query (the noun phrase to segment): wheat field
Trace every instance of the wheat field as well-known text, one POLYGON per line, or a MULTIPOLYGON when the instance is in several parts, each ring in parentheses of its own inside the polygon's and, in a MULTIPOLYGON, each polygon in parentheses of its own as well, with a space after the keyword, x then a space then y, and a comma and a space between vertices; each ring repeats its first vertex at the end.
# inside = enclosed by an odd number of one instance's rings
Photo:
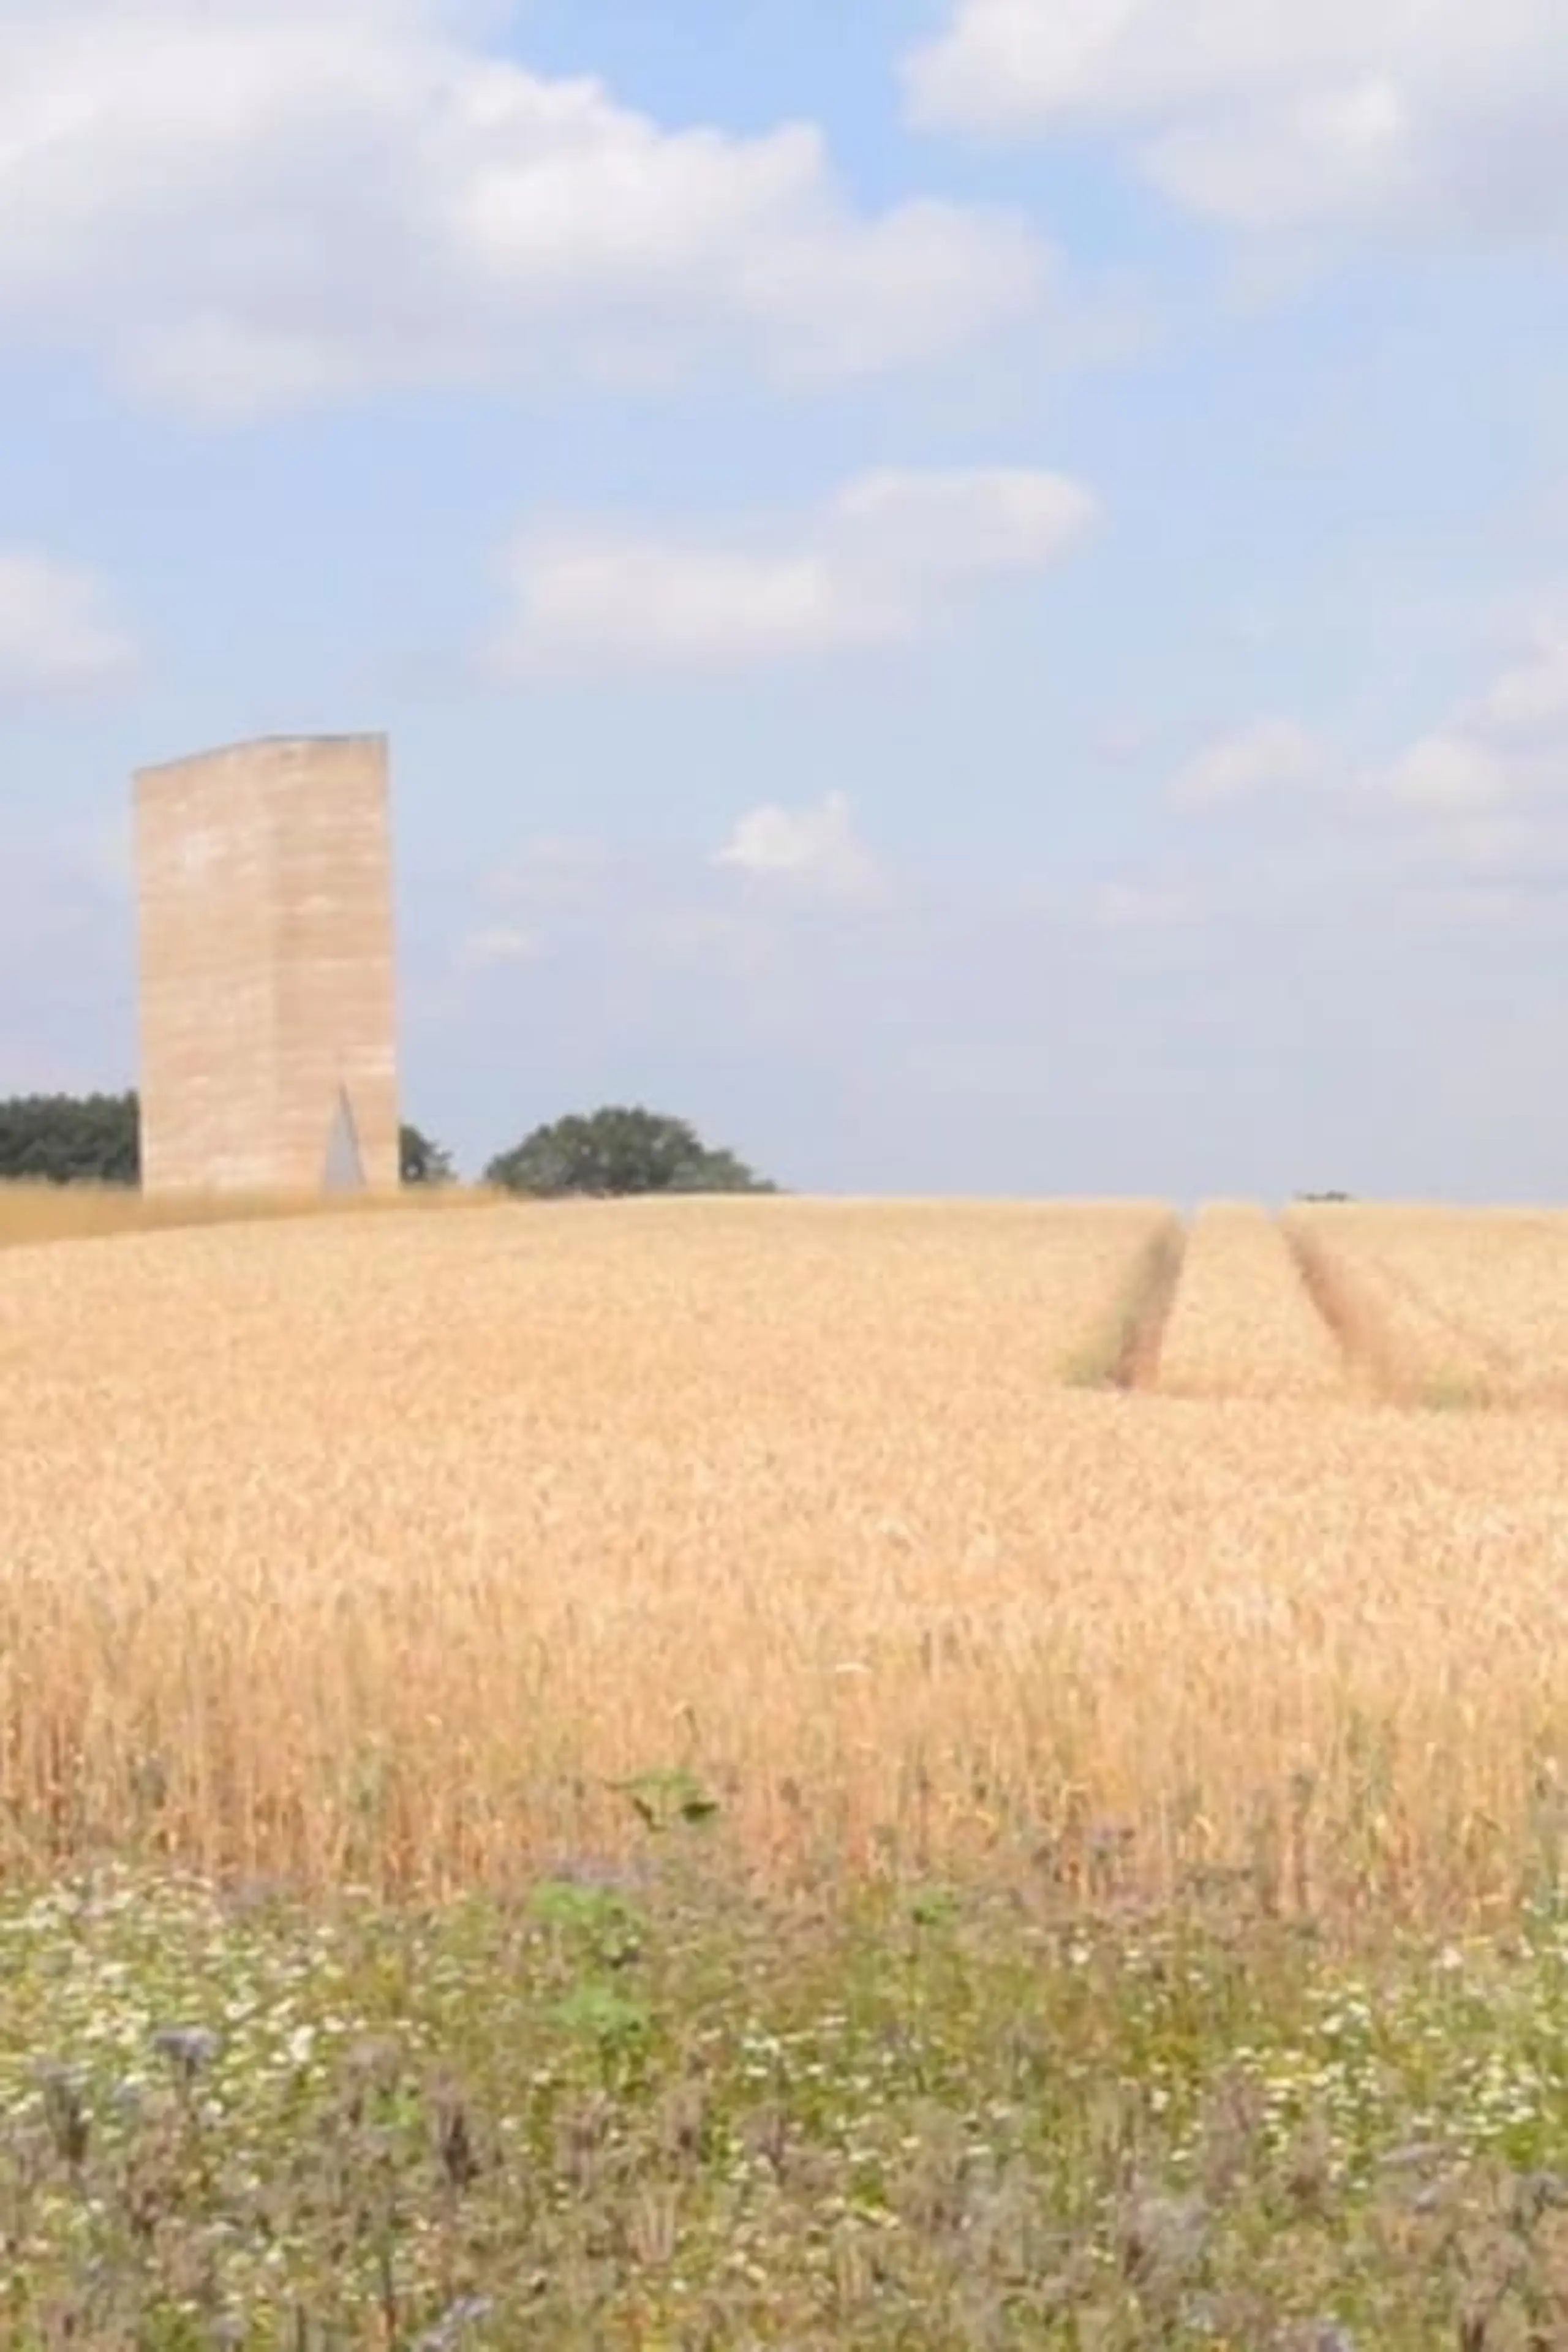
MULTIPOLYGON (((719 1804, 718 1831, 765 1881, 785 1886, 837 1871, 1029 1869, 1079 1883, 1102 1868, 1150 1900, 1244 1870, 1283 1908, 1465 1916, 1510 1898, 1557 1836, 1558 1774, 1568 1759, 1568 1420, 1524 1395, 1506 1412, 1422 1411, 1377 1349, 1326 1336, 1292 1250, 1259 1213, 1225 1207, 1198 1217, 1159 1348, 1124 1349, 1171 1220, 1156 1204, 931 1205, 767 1201, 517 1207, 231 1224, 11 1250, 0 1279, 0 1874, 45 1872, 67 1855, 132 1849, 215 1874, 435 1896, 624 1849, 643 1832, 616 1783, 679 1767, 719 1804)), ((1455 1287, 1489 1331, 1484 1220, 1454 1227, 1455 1287)), ((1363 1280, 1377 1252, 1316 1222, 1322 1249, 1363 1280)), ((1425 1222, 1419 1266, 1436 1292, 1449 1283, 1438 1221, 1425 1222)))
POLYGON ((1349 1369, 1333 1335, 1297 1276, 1279 1225, 1255 1204, 1215 1202, 1204 1205, 1194 1221, 1159 1355, 1159 1386, 1164 1393, 1225 1398, 1241 1390, 1257 1400, 1328 1398, 1344 1394, 1349 1369))
POLYGON ((1358 1310, 1376 1329, 1392 1359, 1417 1368, 1427 1385, 1463 1400, 1510 1403, 1568 1402, 1568 1218, 1547 1212, 1411 1211, 1360 1204, 1300 1214, 1298 1221, 1330 1246, 1358 1310))
POLYGON ((0 1249, 70 1240, 111 1239, 136 1234, 196 1226, 393 1212, 403 1214, 468 1206, 496 1197, 483 1188, 443 1184, 407 1188, 393 1192, 358 1192, 331 1196, 268 1193, 181 1194, 144 1197, 132 1186, 0 1181, 0 1249))

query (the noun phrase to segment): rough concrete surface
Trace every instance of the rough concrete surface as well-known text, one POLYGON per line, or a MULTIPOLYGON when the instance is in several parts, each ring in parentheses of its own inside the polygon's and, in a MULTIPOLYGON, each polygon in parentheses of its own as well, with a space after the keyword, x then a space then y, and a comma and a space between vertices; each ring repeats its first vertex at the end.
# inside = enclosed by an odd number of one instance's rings
POLYGON ((374 1189, 398 1181, 398 1110, 388 752, 382 736, 267 739, 143 770, 135 778, 136 860, 140 915, 142 1180, 146 1191, 315 1191, 360 1180, 374 1189))

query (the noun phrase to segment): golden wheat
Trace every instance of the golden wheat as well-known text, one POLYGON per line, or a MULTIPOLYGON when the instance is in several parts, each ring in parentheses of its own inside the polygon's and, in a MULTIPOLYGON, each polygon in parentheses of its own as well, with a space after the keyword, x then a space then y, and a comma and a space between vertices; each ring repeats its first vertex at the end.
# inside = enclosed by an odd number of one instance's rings
POLYGON ((1568 1392, 1568 1216, 1542 1211, 1403 1213, 1372 1208, 1354 1212, 1348 1223, 1349 1247, 1362 1264, 1376 1267, 1385 1285, 1420 1300, 1435 1332, 1431 1349, 1458 1362, 1458 1379, 1475 1391, 1512 1402, 1562 1401, 1568 1392))
POLYGON ((1500 1214, 1356 1204, 1292 1210, 1287 1228, 1307 1237, 1343 1323, 1350 1349, 1374 1387, 1394 1400, 1478 1404, 1506 1393, 1521 1393, 1524 1383, 1510 1377, 1507 1356, 1482 1328, 1497 1308, 1476 1304, 1490 1298, 1495 1286, 1506 1298, 1507 1217, 1500 1214))
POLYGON ((472 1206, 495 1196, 485 1189, 442 1185, 407 1187, 393 1192, 349 1192, 332 1195, 264 1192, 145 1196, 133 1186, 0 1181, 0 1249, 76 1239, 110 1238, 138 1233, 296 1217, 472 1206))
POLYGON ((1262 1210, 1252 1204, 1216 1202, 1204 1206, 1194 1222, 1160 1355, 1158 1385, 1164 1392, 1197 1398, 1243 1395, 1261 1399, 1319 1399, 1341 1395, 1345 1389, 1345 1366, 1333 1336, 1309 1297, 1279 1227, 1262 1210))
MULTIPOLYGON (((640 1834, 612 1782, 653 1768, 687 1765, 722 1800, 726 1827, 760 1870, 784 1877, 823 1864, 962 1870, 993 1849, 1064 1859, 1100 1826, 1131 1832, 1134 1873, 1155 1894, 1210 1864, 1248 1864, 1282 1898, 1330 1911, 1380 1898, 1458 1913, 1518 1886, 1544 1780, 1568 1754, 1568 1423, 1372 1412, 1350 1399, 1303 1411, 1074 1392, 1057 1371, 1112 1310, 1152 1213, 736 1202, 376 1218, 205 1230, 12 1254, 0 1293, 0 1869, 40 1868, 63 1853, 141 1844, 200 1868, 429 1890, 510 1882, 541 1860, 640 1834)), ((1248 1348, 1247 1282, 1236 1297, 1237 1356, 1248 1348)))

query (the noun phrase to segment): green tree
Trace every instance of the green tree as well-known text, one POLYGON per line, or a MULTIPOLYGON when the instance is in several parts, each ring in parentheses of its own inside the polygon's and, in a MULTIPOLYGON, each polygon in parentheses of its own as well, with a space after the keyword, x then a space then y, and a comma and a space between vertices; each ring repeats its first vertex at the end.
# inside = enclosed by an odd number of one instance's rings
POLYGON ((96 1094, 79 1098, 64 1095, 17 1097, 0 1103, 0 1181, 136 1185, 140 1176, 139 1107, 135 1093, 118 1095, 96 1094))
POLYGON ((447 1184, 455 1181, 456 1171, 450 1154, 441 1146, 411 1124, 404 1123, 400 1129, 400 1181, 405 1186, 447 1184))
POLYGON ((586 1115, 572 1115, 535 1129, 518 1145, 491 1161, 485 1181, 514 1192, 537 1197, 622 1197, 652 1193, 772 1192, 778 1188, 756 1176, 731 1150, 707 1148, 689 1123, 637 1107, 611 1106, 586 1115))
MULTIPOLYGON (((141 1180, 139 1098, 133 1090, 121 1095, 33 1096, 0 1101, 0 1181, 137 1185, 141 1180)), ((416 1128, 405 1124, 400 1130, 401 1181, 405 1184, 439 1184, 454 1181, 455 1171, 449 1153, 416 1128)))

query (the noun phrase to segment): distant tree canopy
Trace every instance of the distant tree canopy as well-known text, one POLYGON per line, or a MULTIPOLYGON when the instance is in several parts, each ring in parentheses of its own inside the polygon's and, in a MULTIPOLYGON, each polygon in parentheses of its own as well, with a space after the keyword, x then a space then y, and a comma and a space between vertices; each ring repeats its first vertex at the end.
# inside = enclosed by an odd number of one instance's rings
POLYGON ((1339 1191, 1298 1192, 1294 1197, 1297 1201, 1304 1204, 1324 1205, 1331 1204, 1348 1204, 1354 1197, 1347 1192, 1339 1191))
MULTIPOLYGON (((776 1191, 727 1150, 708 1147, 689 1123, 637 1107, 606 1107, 585 1116, 571 1116, 538 1129, 489 1164, 485 1180, 515 1193, 547 1198, 583 1196, 615 1197, 652 1193, 763 1193, 776 1191)), ((136 1186, 140 1181, 139 1097, 132 1091, 119 1095, 39 1095, 0 1101, 0 1181, 136 1186)), ((410 1187, 453 1182, 457 1175, 449 1152, 417 1128, 405 1122, 400 1128, 400 1181, 410 1187)))
MULTIPOLYGON (((136 1185, 140 1181, 139 1098, 134 1091, 116 1096, 34 1096, 0 1101, 0 1181, 136 1185)), ((404 1124, 400 1130, 400 1179, 406 1185, 440 1184, 454 1181, 455 1171, 449 1153, 413 1125, 404 1124)))
POLYGON ((727 1150, 706 1147, 689 1123, 637 1107, 610 1106, 586 1115, 572 1115, 535 1129, 517 1146, 493 1160, 485 1172, 487 1182, 517 1193, 543 1198, 617 1197, 659 1193, 763 1193, 776 1191, 727 1150))
POLYGON ((400 1127, 400 1181, 405 1185, 439 1185, 455 1181, 456 1172, 450 1153, 414 1126, 405 1123, 400 1127))
POLYGON ((139 1180, 139 1114, 135 1093, 114 1096, 97 1094, 84 1097, 37 1095, 0 1101, 0 1181, 123 1184, 134 1185, 139 1180))

